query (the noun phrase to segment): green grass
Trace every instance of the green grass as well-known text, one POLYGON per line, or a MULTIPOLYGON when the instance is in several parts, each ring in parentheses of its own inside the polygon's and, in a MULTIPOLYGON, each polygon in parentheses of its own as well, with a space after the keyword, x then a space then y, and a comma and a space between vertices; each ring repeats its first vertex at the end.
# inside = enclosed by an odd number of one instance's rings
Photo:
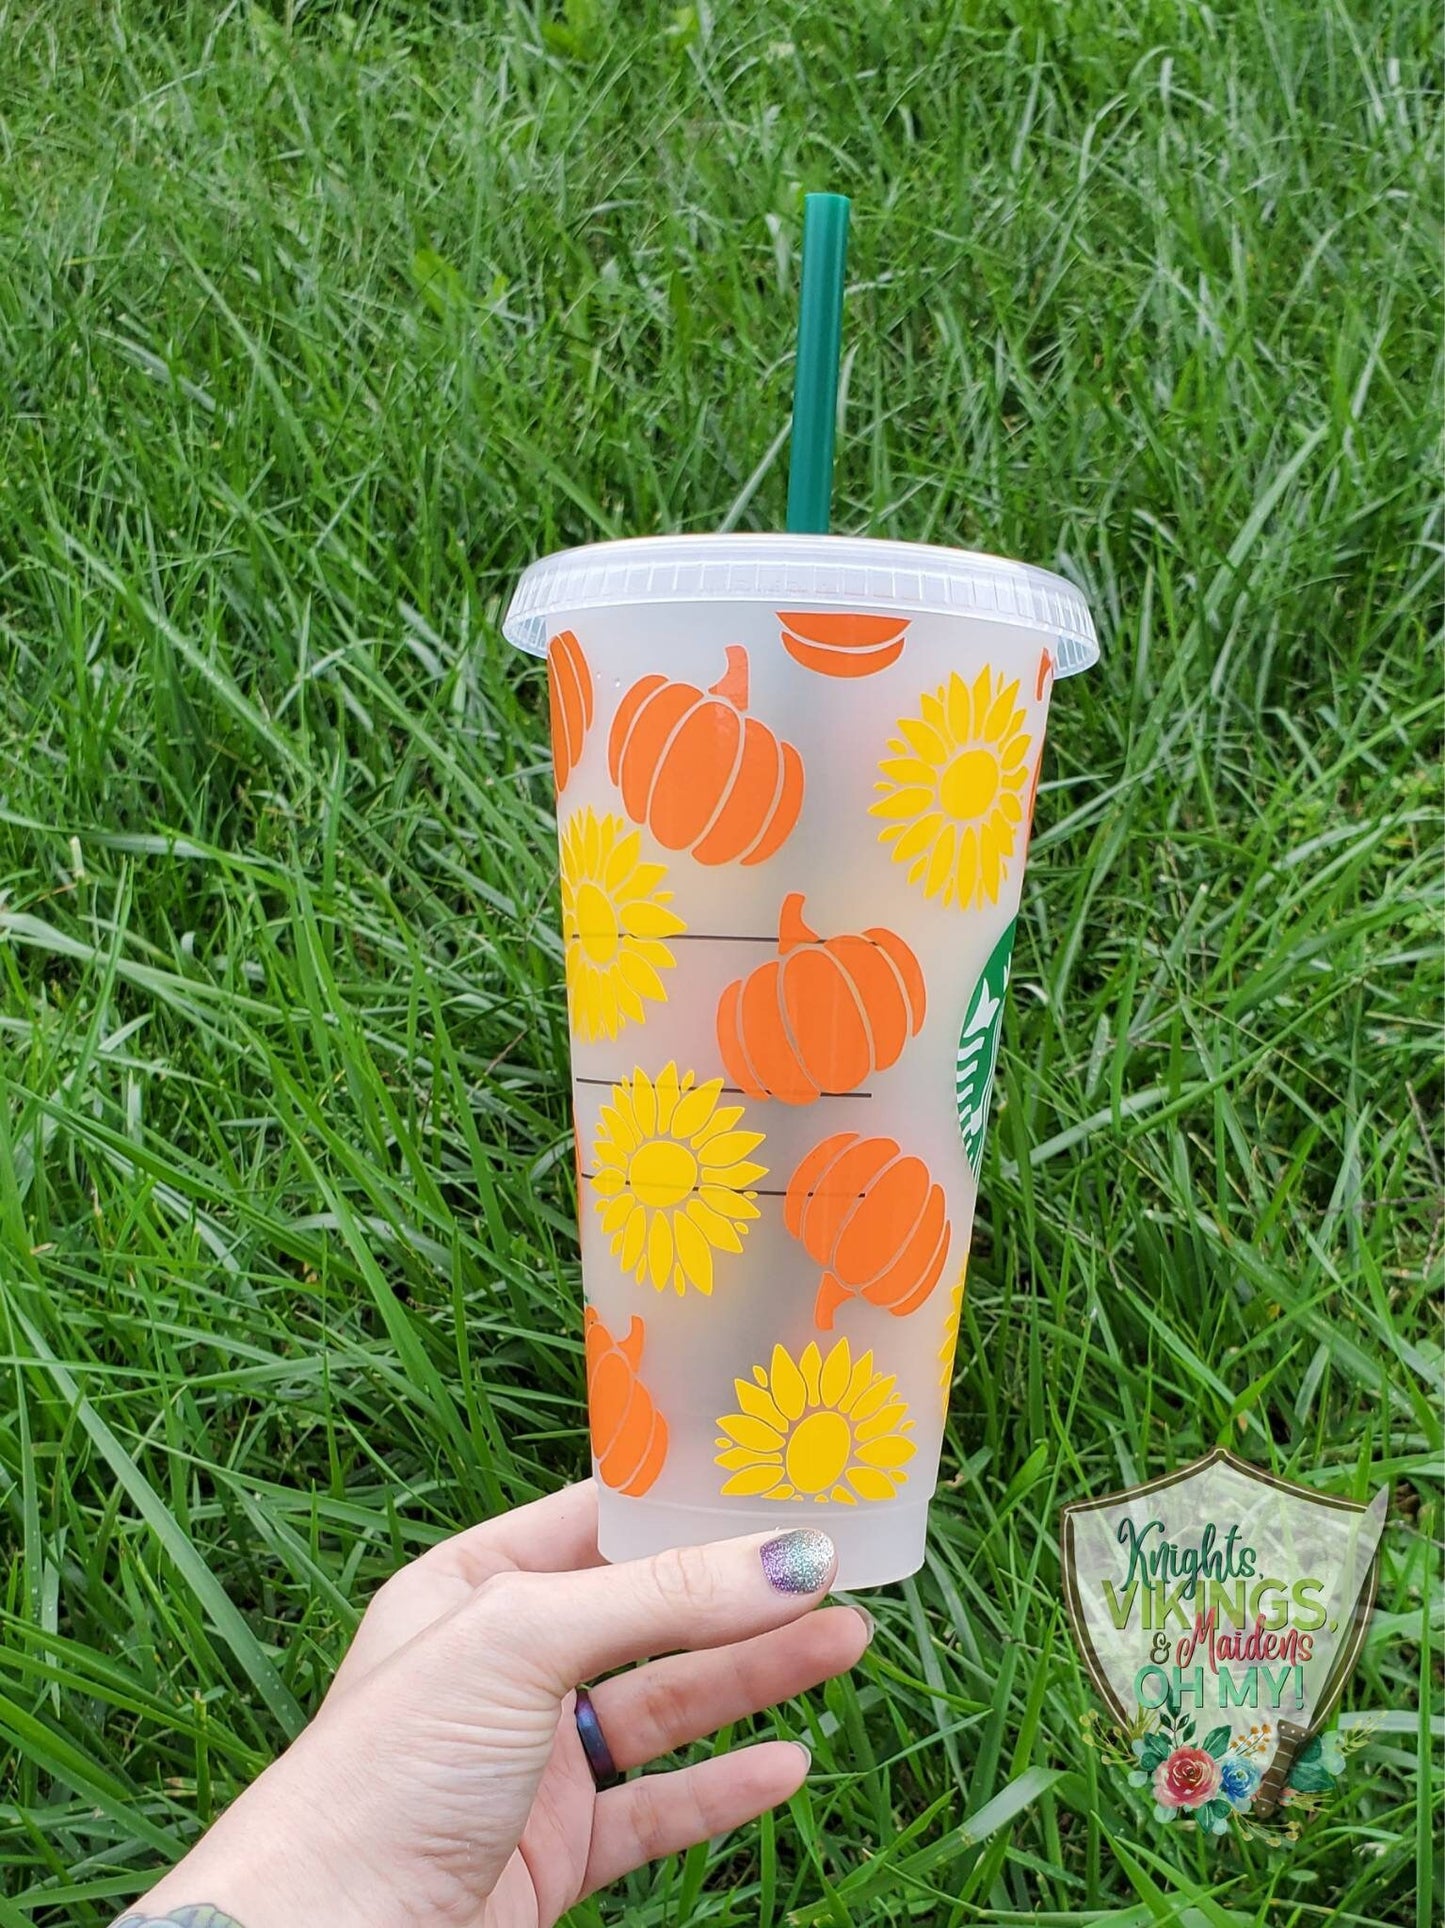
POLYGON ((577 1924, 1432 1922, 1440 1658, 1441 981, 1438 19, 1428 0, 966 0, 940 5, 598 5, 340 12, 0 0, 0 1025, 8 1088, 0 1144, 0 1924, 99 1924, 232 1796, 314 1707, 370 1588, 402 1557, 584 1470, 577 1268, 543 687, 497 632, 509 585, 534 553, 606 534, 779 525, 801 191, 826 185, 856 196, 836 526, 1021 554, 1074 576, 1099 613, 1105 662, 1059 693, 990 1134, 946 1471, 927 1572, 875 1600, 881 1635, 857 1676, 778 1716, 816 1748, 807 1794, 787 1813, 575 1911, 577 1924), (1345 1707, 1383 1716, 1327 1813, 1288 1851, 1162 1830, 1080 1736, 1093 1700, 1059 1605, 1058 1506, 1190 1459, 1214 1444, 1344 1494, 1392 1488, 1377 1617, 1345 1707))

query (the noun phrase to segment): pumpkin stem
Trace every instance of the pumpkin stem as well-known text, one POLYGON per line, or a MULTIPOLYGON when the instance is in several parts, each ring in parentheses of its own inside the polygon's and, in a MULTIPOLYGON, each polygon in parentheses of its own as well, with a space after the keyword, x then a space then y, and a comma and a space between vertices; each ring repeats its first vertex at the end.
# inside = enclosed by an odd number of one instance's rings
POLYGON ((631 1319, 628 1332, 625 1338, 617 1343, 617 1350, 624 1356, 635 1372, 640 1364, 645 1334, 645 1328, 640 1317, 634 1314, 631 1319))
POLYGON ((780 953, 786 954, 800 945, 819 942, 818 933, 808 926, 802 916, 802 907, 805 901, 803 893, 791 892, 785 898, 781 908, 779 922, 778 945, 780 953))
POLYGON ((741 645, 730 645, 726 647, 727 668, 723 676, 711 686, 708 693, 720 697, 734 705, 739 711, 747 711, 749 684, 747 652, 741 645))
POLYGON ((835 1276, 830 1272, 824 1274, 820 1282, 814 1305, 814 1322, 818 1329, 826 1332, 833 1331, 835 1311, 851 1296, 835 1276))

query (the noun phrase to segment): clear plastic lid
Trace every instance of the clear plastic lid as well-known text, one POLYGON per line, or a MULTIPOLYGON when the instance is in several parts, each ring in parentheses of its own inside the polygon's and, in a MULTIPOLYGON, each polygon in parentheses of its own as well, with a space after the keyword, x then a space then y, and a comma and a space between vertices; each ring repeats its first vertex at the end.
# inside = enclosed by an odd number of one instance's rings
POLYGON ((1095 664, 1100 652, 1090 611, 1076 587, 1060 576, 1025 563, 941 546, 844 536, 733 533, 635 538, 582 546, 540 559, 524 572, 502 625, 507 640, 533 654, 543 655, 556 620, 600 607, 652 602, 751 600, 775 603, 779 608, 874 607, 970 616, 1046 632, 1055 641, 1056 675, 1068 676, 1095 664))

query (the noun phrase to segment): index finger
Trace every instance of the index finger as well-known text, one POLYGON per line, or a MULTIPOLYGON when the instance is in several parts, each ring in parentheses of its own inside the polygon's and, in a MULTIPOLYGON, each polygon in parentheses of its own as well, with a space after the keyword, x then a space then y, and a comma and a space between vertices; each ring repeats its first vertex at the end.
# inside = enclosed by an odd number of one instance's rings
POLYGON ((602 1564, 597 1547, 597 1499, 595 1482, 589 1479, 476 1525, 436 1545, 391 1576, 373 1597, 333 1683, 332 1694, 347 1692, 402 1647, 468 1601, 485 1582, 505 1572, 566 1573, 602 1564))
POLYGON ((428 1550, 414 1565, 434 1578, 451 1577, 474 1589, 497 1573, 508 1569, 544 1573, 561 1573, 605 1564, 597 1546, 597 1489, 595 1480, 589 1478, 472 1526, 428 1550))

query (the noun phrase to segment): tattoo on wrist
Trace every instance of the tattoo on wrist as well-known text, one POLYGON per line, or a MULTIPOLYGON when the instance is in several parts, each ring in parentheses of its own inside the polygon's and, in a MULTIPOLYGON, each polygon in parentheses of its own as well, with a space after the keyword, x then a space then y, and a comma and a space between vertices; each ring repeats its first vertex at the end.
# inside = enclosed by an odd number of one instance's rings
POLYGON ((130 1912, 117 1919, 111 1928, 243 1928, 236 1918, 210 1904, 186 1904, 169 1908, 160 1915, 138 1911, 130 1912))

